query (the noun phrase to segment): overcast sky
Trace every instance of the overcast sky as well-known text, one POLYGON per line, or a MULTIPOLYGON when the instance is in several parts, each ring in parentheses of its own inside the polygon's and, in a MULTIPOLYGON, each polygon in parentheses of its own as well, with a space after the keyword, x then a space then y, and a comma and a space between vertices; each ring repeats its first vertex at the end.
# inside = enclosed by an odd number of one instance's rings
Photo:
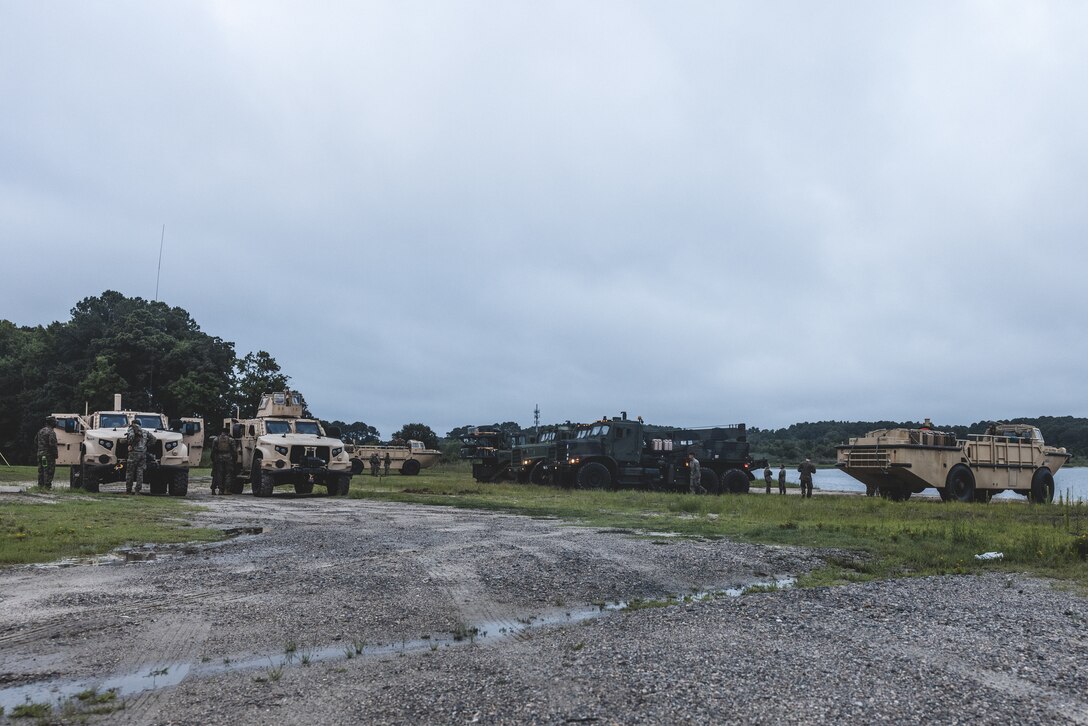
POLYGON ((1088 415, 1088 311, 1084 282, 1088 261, 1088 4, 1071 2, 504 2, 143 2, 9 2, 0 3, 0 317, 25 326, 67 319, 74 303, 107 290, 154 299, 162 224, 166 227, 158 298, 189 311, 205 332, 234 342, 239 353, 267 349, 322 418, 366 421, 387 436, 403 423, 421 421, 442 434, 456 425, 512 420, 530 425, 536 403, 545 422, 630 413, 651 422, 693 426, 740 422, 766 428, 824 419, 932 419, 947 424, 1026 415, 1088 415))

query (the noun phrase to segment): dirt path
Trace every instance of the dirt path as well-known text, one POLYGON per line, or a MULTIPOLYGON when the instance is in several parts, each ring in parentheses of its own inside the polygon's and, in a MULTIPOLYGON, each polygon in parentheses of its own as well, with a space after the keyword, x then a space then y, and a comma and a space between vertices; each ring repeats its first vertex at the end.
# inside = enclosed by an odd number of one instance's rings
MULTIPOLYGON (((990 587, 1010 601, 1003 613, 1046 600, 1038 632, 1049 632, 1054 609, 1085 613, 1083 600, 1036 583, 1009 585, 992 578, 966 578, 935 588, 927 581, 717 598, 674 607, 615 612, 615 602, 732 588, 799 574, 822 563, 819 554, 796 548, 634 535, 503 514, 319 497, 210 497, 198 483, 192 497, 208 507, 195 523, 248 533, 208 547, 162 547, 149 559, 110 566, 22 567, 0 570, 0 701, 9 713, 19 703, 61 699, 88 688, 117 688, 125 709, 98 717, 111 723, 427 722, 431 723, 609 721, 701 720, 714 714, 746 712, 752 720, 808 720, 813 699, 833 696, 804 691, 795 712, 766 707, 774 682, 753 684, 737 666, 792 673, 791 659, 836 660, 847 685, 856 673, 857 650, 871 647, 857 628, 887 614, 886 597, 873 600, 875 609, 833 609, 836 627, 797 628, 832 600, 852 601, 883 588, 908 605, 891 612, 923 642, 945 626, 918 614, 911 587, 931 610, 942 596, 956 600, 955 610, 993 608, 993 602, 959 603, 990 587), (699 691, 713 687, 717 701, 699 691)), ((1070 618, 1065 640, 1047 641, 1046 656, 1068 664, 1062 681, 1047 677, 1048 718, 1075 722, 1085 683, 1083 625, 1070 618)), ((892 675, 894 659, 919 660, 932 653, 915 641, 889 648, 893 661, 873 657, 870 667, 888 675, 890 708, 905 698, 892 675)), ((1030 696, 1032 679, 1013 669, 1017 687, 1010 690, 1009 674, 991 667, 990 689, 1013 709, 1030 696)), ((975 650, 932 664, 942 677, 962 679, 975 650)), ((972 641, 1001 621, 1000 612, 944 639, 972 641)), ((931 717, 957 715, 936 695, 931 717)), ((857 720, 869 710, 853 706, 837 716, 857 720)))

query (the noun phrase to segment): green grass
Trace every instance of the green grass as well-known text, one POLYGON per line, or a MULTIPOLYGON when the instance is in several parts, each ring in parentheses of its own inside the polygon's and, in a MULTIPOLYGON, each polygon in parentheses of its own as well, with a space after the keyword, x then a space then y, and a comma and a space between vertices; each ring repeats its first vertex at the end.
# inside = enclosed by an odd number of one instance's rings
POLYGON ((540 517, 551 517, 593 527, 675 533, 683 535, 841 550, 829 557, 827 566, 802 578, 799 584, 807 586, 901 576, 992 571, 1022 571, 1088 584, 1088 504, 1031 505, 1021 501, 963 504, 917 499, 903 503, 850 495, 823 495, 804 500, 798 496, 756 495, 719 497, 637 491, 583 491, 514 484, 481 484, 473 481, 465 464, 425 470, 415 477, 393 476, 380 479, 367 476, 354 477, 351 497, 505 511, 540 517), (1004 560, 980 562, 973 556, 986 551, 1003 552, 1004 560))
POLYGON ((188 518, 196 506, 182 500, 164 497, 129 497, 112 494, 91 494, 67 489, 66 484, 47 493, 34 489, 26 494, 0 496, 0 565, 48 562, 63 558, 101 554, 126 544, 173 543, 196 541, 214 541, 224 537, 219 530, 193 528, 188 518))

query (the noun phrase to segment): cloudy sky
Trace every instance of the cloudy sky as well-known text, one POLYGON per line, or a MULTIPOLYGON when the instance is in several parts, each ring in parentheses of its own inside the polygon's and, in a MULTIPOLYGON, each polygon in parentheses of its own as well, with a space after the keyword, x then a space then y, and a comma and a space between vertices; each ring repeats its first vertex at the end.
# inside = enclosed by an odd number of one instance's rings
POLYGON ((407 421, 423 421, 441 434, 459 424, 514 420, 530 425, 536 403, 545 422, 629 413, 657 423, 777 427, 808 419, 932 419, 939 424, 1026 415, 1088 415, 1088 308, 1083 284, 1088 263, 1088 4, 1068 2, 480 2, 449 0, 370 2, 11 2, 0 4, 0 239, 4 253, 0 316, 26 326, 67 319, 75 302, 108 289, 152 299, 165 224, 159 298, 189 311, 205 332, 235 342, 238 351, 268 350, 322 418, 367 421, 387 435, 407 421))

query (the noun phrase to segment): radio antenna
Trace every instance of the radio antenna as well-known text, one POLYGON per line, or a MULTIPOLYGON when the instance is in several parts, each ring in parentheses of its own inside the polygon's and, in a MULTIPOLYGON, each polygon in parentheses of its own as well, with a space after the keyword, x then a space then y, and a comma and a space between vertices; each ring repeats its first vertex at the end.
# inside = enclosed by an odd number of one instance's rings
POLYGON ((159 281, 161 273, 161 265, 165 231, 165 224, 163 224, 160 242, 160 247, 156 280, 155 301, 158 301, 159 291, 159 281))

